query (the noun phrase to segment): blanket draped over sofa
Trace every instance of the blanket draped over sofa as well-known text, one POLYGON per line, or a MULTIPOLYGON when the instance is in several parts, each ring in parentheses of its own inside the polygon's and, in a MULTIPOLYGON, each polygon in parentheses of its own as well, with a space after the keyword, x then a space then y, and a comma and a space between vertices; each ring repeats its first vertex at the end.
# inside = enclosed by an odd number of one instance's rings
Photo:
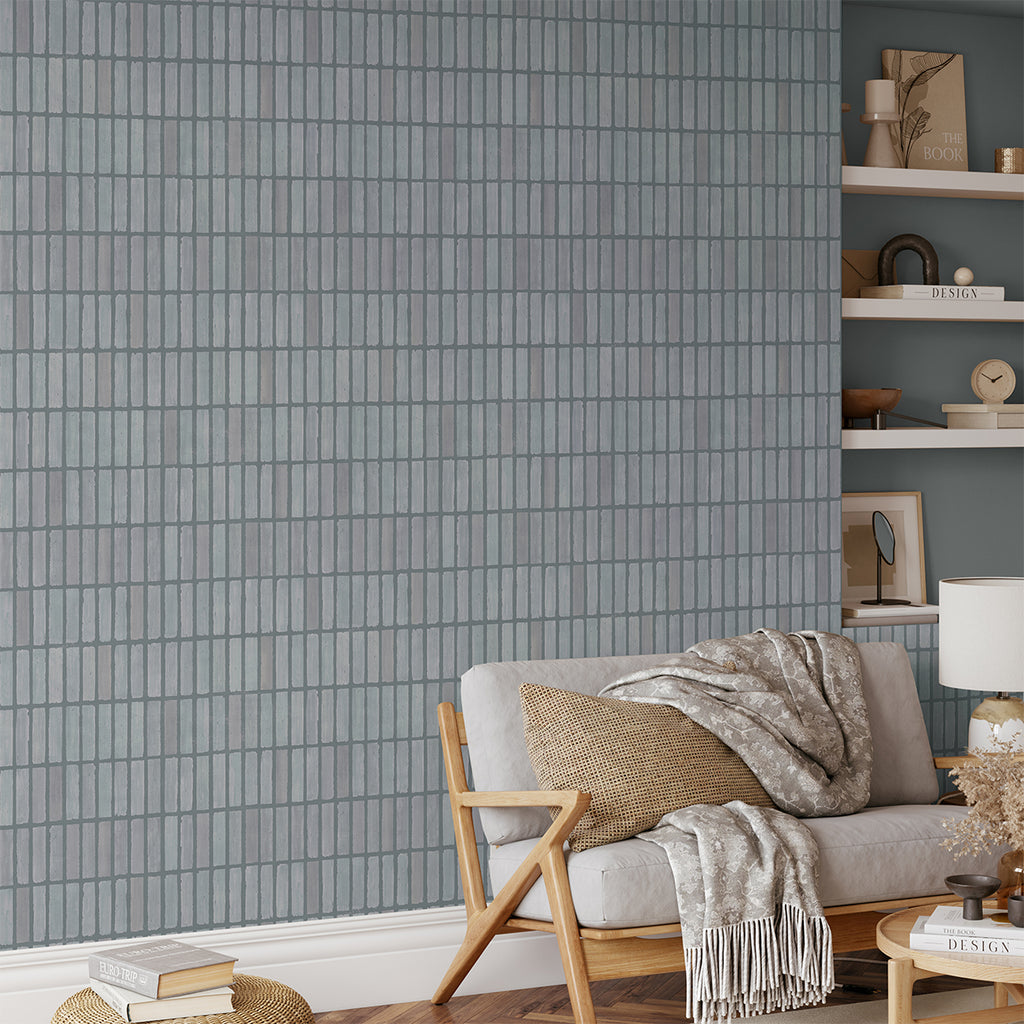
POLYGON ((639 836, 665 848, 675 879, 688 979, 687 1012, 697 1023, 821 1003, 833 986, 831 934, 823 916, 817 886, 817 848, 809 831, 792 816, 846 815, 864 807, 869 795, 872 750, 857 649, 849 639, 820 631, 786 634, 764 628, 747 636, 701 642, 663 665, 627 676, 601 691, 607 697, 671 705, 717 735, 745 760, 779 810, 752 807, 735 802, 723 806, 699 805, 666 814, 654 829, 639 836))

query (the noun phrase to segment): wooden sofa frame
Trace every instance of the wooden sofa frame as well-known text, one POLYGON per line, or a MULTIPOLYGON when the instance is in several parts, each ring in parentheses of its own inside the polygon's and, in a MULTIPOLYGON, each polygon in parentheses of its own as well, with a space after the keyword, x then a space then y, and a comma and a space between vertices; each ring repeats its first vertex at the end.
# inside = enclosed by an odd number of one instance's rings
MULTIPOLYGON (((468 745, 462 716, 449 701, 437 708, 467 919, 466 937, 431 1001, 435 1004, 447 1003, 495 934, 536 931, 556 934, 575 1024, 597 1024, 589 983, 593 981, 684 971, 684 965, 679 926, 665 925, 611 929, 580 927, 576 918, 562 845, 590 803, 590 794, 572 790, 475 792, 469 787, 461 748, 468 745), (561 808, 549 828, 493 900, 487 904, 472 811, 473 807, 525 807, 529 806, 561 808), (553 922, 513 917, 516 908, 539 876, 543 877, 553 922)), ((878 911, 912 906, 931 906, 955 900, 948 894, 826 908, 836 953, 874 948, 878 911)), ((966 757, 934 758, 936 768, 948 769, 964 762, 966 757)))

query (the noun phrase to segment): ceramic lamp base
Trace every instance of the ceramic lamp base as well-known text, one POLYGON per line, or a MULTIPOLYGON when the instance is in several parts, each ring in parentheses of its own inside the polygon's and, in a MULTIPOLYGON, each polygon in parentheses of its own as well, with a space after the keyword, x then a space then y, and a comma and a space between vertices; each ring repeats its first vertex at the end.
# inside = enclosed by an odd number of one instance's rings
POLYGON ((972 751, 989 751, 998 749, 998 744, 1009 743, 1024 752, 1024 702, 1015 697, 1000 696, 988 697, 974 710, 970 721, 968 737, 968 748, 972 751))

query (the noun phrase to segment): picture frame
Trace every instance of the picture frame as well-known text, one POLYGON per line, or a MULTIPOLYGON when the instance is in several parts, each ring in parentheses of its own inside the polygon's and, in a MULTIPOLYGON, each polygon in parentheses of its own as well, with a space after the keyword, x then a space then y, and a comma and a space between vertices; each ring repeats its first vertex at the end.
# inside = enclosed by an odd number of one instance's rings
POLYGON ((926 588, 921 491, 900 491, 896 492, 848 492, 841 495, 842 594, 841 601, 844 608, 856 608, 861 602, 875 597, 877 576, 877 550, 872 529, 872 516, 875 511, 881 511, 889 521, 896 538, 894 564, 882 563, 882 592, 884 597, 905 599, 918 606, 925 605, 926 588))

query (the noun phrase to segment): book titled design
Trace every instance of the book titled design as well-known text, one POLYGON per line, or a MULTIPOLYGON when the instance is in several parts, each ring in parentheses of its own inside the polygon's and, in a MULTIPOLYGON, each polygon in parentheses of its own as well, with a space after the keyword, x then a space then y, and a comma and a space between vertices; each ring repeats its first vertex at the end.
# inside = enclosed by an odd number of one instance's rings
POLYGON ((103 953, 90 955, 88 964, 89 978, 155 999, 194 992, 226 985, 232 980, 236 958, 171 940, 158 940, 115 949, 103 953))
POLYGON ((1010 924, 995 935, 980 934, 974 935, 943 934, 925 931, 928 917, 919 917, 909 934, 909 948, 925 951, 1019 957, 1024 959, 1024 935, 1010 924))
POLYGON ((897 110, 901 120, 891 126, 892 141, 903 168, 968 171, 963 56, 959 54, 893 49, 883 49, 881 62, 883 77, 896 81, 897 110))
POLYGON ((135 1024, 211 1014, 228 1013, 233 1011, 233 990, 229 987, 221 987, 188 994, 156 999, 140 997, 137 993, 92 979, 89 988, 126 1021, 135 1024))
POLYGON ((978 286, 903 284, 867 286, 860 288, 860 298, 901 299, 939 299, 1003 301, 1005 289, 1001 286, 978 286))

